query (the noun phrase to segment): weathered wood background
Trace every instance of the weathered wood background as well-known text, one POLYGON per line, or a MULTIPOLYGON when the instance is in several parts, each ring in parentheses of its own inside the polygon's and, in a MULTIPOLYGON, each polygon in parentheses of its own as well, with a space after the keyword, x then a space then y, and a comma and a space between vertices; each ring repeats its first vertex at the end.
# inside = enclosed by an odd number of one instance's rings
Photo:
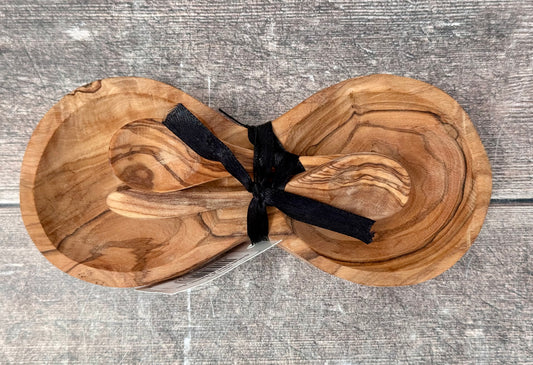
POLYGON ((531 255, 533 236, 533 111, 533 3, 529 1, 348 1, 266 2, 204 1, 179 3, 172 1, 0 0, 0 154, 1 158, 0 183, 0 363, 81 363, 85 364, 136 363, 331 363, 410 363, 533 363, 533 292, 531 255), (433 84, 449 93, 464 106, 477 128, 493 166, 494 182, 493 199, 484 228, 471 250, 457 265, 436 279, 409 288, 366 288, 325 274, 276 248, 206 287, 177 296, 163 296, 95 286, 70 277, 50 265, 34 247, 23 226, 18 207, 19 170, 25 146, 37 122, 51 106, 70 90, 95 79, 121 75, 145 76, 172 84, 215 108, 221 107, 245 123, 261 123, 280 115, 314 92, 350 77, 379 72, 413 77, 433 84))

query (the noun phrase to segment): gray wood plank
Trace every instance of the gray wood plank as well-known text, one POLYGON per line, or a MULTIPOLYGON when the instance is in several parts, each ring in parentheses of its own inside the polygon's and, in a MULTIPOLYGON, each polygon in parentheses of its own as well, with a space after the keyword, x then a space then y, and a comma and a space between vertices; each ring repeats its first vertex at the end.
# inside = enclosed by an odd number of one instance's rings
POLYGON ((72 363, 79 364, 140 363, 169 364, 251 363, 336 364, 361 363, 387 364, 396 363, 527 364, 533 357, 533 283, 532 278, 533 206, 492 205, 480 235, 469 252, 451 269, 431 281, 411 287, 395 288, 377 288, 360 286, 326 274, 277 247, 205 287, 173 296, 100 287, 72 278, 52 266, 35 248, 26 233, 16 208, 0 208, 0 314, 0 358, 7 363, 72 363))
POLYGON ((532 91, 533 87, 532 36, 533 3, 527 0, 491 1, 388 2, 334 1, 250 3, 201 1, 182 3, 163 1, 60 0, 40 2, 29 0, 0 0, 0 125, 0 203, 16 203, 18 199, 18 177, 24 149, 34 127, 45 112, 66 93, 78 86, 99 78, 121 75, 144 76, 170 83, 214 107, 222 107, 246 123, 259 123, 275 118, 321 88, 354 76, 382 72, 414 77, 438 86, 458 100, 470 115, 485 145, 494 170, 494 199, 525 199, 533 197, 532 170, 532 91))

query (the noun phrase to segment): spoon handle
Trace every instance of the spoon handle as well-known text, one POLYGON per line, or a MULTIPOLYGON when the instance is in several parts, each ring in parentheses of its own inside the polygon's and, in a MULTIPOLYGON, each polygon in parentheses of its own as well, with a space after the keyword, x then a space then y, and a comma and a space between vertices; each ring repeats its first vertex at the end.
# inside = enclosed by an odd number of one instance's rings
POLYGON ((147 219, 185 217, 183 216, 194 215, 202 212, 224 208, 230 208, 242 206, 246 206, 250 201, 251 195, 248 191, 244 190, 242 186, 228 189, 224 187, 207 189, 200 187, 163 193, 159 193, 132 189, 126 190, 118 190, 113 192, 108 195, 106 201, 109 208, 113 211, 121 215, 132 218, 140 218, 147 219))

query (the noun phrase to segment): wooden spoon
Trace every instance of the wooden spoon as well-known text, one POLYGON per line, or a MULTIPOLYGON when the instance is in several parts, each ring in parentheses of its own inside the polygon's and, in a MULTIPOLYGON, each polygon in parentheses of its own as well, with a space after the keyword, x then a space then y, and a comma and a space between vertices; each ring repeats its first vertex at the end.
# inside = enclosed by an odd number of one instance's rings
MULTIPOLYGON (((178 138, 160 122, 153 119, 143 119, 131 122, 125 125, 116 132, 111 139, 109 151, 109 159, 116 176, 130 187, 137 189, 158 192, 168 192, 183 189, 230 176, 220 162, 208 160, 200 156, 178 138)), ((253 170, 253 150, 229 143, 225 143, 249 172, 253 170)), ((300 162, 307 168, 318 166, 326 162, 342 156, 341 154, 322 156, 300 156, 300 162)))
MULTIPOLYGON (((410 190, 410 179, 404 168, 394 160, 375 154, 351 154, 332 160, 296 176, 286 185, 286 191, 324 202, 357 214, 362 214, 374 220, 393 215, 400 210, 407 202, 410 190)), ((156 193, 131 189, 112 192, 107 198, 107 205, 113 211, 129 218, 171 218, 188 216, 211 210, 244 206, 249 203, 251 195, 232 177, 201 185, 195 188, 165 193, 156 193)))

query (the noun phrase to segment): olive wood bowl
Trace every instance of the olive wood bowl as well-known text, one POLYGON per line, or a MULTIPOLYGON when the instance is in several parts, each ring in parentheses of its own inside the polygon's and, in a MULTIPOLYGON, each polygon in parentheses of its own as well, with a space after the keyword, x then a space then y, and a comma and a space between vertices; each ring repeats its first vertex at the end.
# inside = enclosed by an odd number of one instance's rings
MULTIPOLYGON (((464 255, 480 231, 490 201, 491 189, 491 172, 488 158, 472 123, 465 112, 454 99, 434 86, 410 78, 388 75, 372 75, 344 81, 316 93, 273 122, 274 131, 287 150, 300 155, 362 154, 374 157, 372 161, 362 161, 346 170, 345 181, 358 178, 356 186, 342 199, 329 200, 328 192, 343 184, 343 180, 315 182, 323 186, 317 199, 368 217, 376 217, 374 241, 368 245, 350 237, 290 219, 273 208, 269 208, 271 239, 282 239, 280 246, 313 265, 335 276, 365 285, 392 286, 415 284, 433 278, 448 269, 464 255), (377 173, 366 174, 362 171, 378 171, 381 166, 374 156, 382 156, 399 164, 398 177, 409 184, 405 199, 396 200, 391 180, 383 181, 377 173)), ((141 219, 123 216, 108 209, 106 198, 111 192, 129 189, 114 173, 108 156, 111 139, 118 130, 132 121, 145 119, 160 120, 178 103, 182 103, 224 142, 251 149, 245 130, 180 90, 157 81, 142 78, 120 77, 95 81, 68 94, 49 110, 37 126, 28 144, 21 171, 20 194, 22 216, 28 232, 42 254, 52 263, 66 273, 89 282, 106 286, 129 287, 151 284, 181 275, 200 266, 246 240, 246 204, 174 217, 141 219)), ((231 177, 197 186, 198 192, 207 191, 206 199, 224 193, 224 189, 237 189, 231 177)))

